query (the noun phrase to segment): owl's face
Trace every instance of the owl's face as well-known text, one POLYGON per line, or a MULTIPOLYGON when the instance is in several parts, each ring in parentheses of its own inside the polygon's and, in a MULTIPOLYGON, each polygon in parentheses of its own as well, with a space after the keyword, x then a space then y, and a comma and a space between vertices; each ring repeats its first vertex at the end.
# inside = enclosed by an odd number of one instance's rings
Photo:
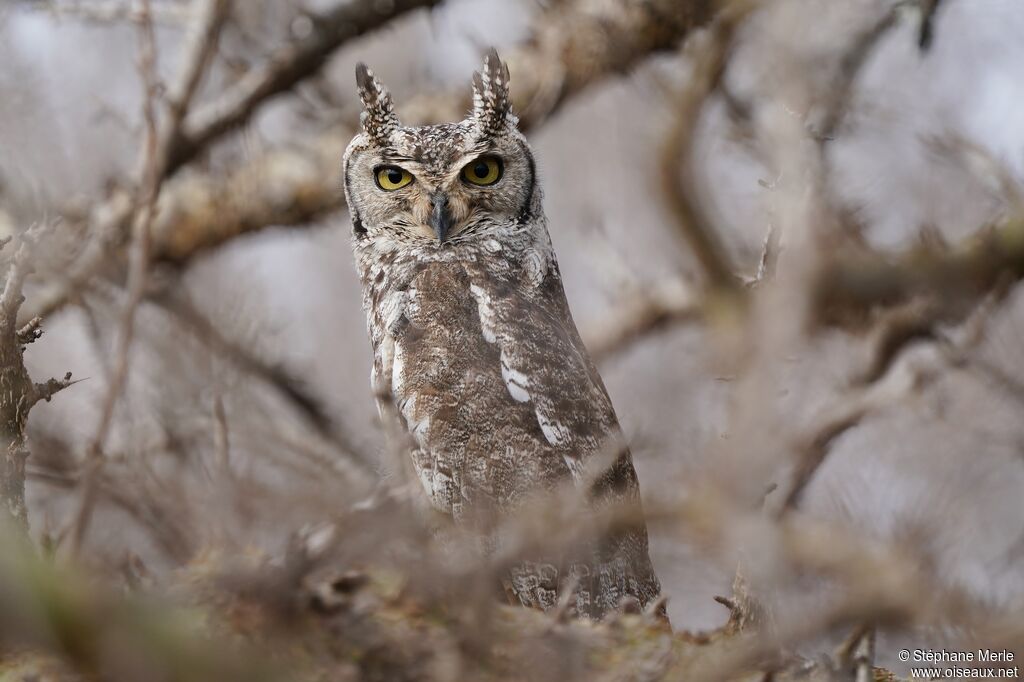
POLYGON ((510 112, 507 69, 492 51, 474 80, 474 109, 470 117, 459 123, 410 128, 399 125, 389 94, 362 64, 357 69, 357 82, 366 110, 362 117, 363 130, 350 144, 344 160, 344 183, 357 245, 378 251, 403 252, 430 258, 467 249, 529 229, 539 208, 533 157, 510 112))

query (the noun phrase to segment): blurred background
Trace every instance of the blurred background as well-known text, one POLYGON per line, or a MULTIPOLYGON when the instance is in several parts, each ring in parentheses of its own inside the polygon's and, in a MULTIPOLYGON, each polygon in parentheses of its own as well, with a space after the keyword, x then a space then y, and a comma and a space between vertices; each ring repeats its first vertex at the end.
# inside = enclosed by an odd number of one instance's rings
MULTIPOLYGON (((426 9, 396 11, 394 2, 376 3, 398 17, 339 46, 321 66, 264 102, 164 180, 145 291, 136 309, 125 378, 100 446, 104 460, 93 517, 81 534, 82 551, 115 565, 131 554, 156 573, 181 565, 209 546, 280 548, 295 529, 322 520, 346 481, 381 470, 382 435, 368 381, 371 356, 349 242, 351 224, 341 203, 340 156, 359 114, 352 67, 364 60, 393 91, 399 111, 460 113, 484 50, 493 45, 511 62, 513 92, 522 81, 543 101, 545 69, 559 70, 549 31, 574 25, 566 16, 607 12, 614 2, 446 0, 426 9), (254 196, 265 206, 220 228, 218 214, 233 216, 254 196), (218 485, 224 469, 245 487, 218 485)), ((704 101, 689 140, 690 195, 713 226, 734 273, 750 284, 767 256, 779 273, 819 265, 802 232, 812 185, 840 218, 835 229, 874 253, 900 254, 924 244, 957 244, 1013 214, 1024 179, 1024 6, 1017 0, 947 0, 928 15, 916 2, 777 0, 740 24, 718 92, 704 101), (831 99, 846 80, 841 118, 828 127, 831 99), (819 165, 802 165, 791 156, 809 153, 819 165)), ((665 196, 666 160, 680 116, 679 95, 700 72, 699 52, 671 43, 608 67, 599 56, 557 95, 523 117, 537 155, 550 228, 573 314, 585 340, 600 347, 600 368, 632 448, 646 506, 654 509, 691 499, 712 476, 726 476, 762 493, 792 470, 789 435, 813 428, 824 407, 842 399, 878 351, 874 323, 790 325, 786 304, 758 307, 759 321, 734 333, 703 316, 679 315, 619 338, 614 325, 642 302, 690 300, 708 281, 665 196), (751 399, 748 358, 772 357, 751 399)), ((21 317, 45 311, 44 335, 25 355, 30 374, 38 380, 71 372, 78 382, 30 413, 27 491, 33 536, 68 542, 81 512, 81 476, 115 381, 124 311, 131 299, 123 238, 98 233, 102 215, 136 184, 145 135, 137 2, 6 0, 0 10, 0 230, 11 235, 32 224, 46 224, 21 317)), ((1024 361, 1021 352, 1024 305, 1012 280, 984 304, 984 328, 970 348, 838 433, 799 501, 799 512, 877 541, 918 548, 938 581, 1000 608, 1024 601, 1024 361)), ((200 112, 288 46, 315 34, 319 19, 346 2, 235 2, 192 106, 200 112)), ((711 597, 731 592, 733 569, 671 524, 651 523, 651 550, 677 630, 719 627, 729 614, 711 597)), ((194 19, 190 2, 152 0, 157 73, 172 83, 194 19)), ((930 319, 929 330, 899 344, 901 353, 926 357, 963 332, 964 317, 930 319)), ((827 599, 829 584, 809 577, 779 586, 769 598, 783 614, 827 599)), ((882 638, 882 662, 911 641, 906 634, 882 638)), ((702 30, 687 43, 713 40, 702 30)))

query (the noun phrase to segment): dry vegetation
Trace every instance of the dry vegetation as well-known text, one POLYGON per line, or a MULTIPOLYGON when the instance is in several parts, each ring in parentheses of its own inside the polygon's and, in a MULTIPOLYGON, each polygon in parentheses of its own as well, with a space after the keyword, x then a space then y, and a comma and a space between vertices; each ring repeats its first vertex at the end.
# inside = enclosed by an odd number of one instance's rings
MULTIPOLYGON (((0 193, 0 219, 13 232, 2 252, 6 279, 0 299, 0 406, 6 450, 0 462, 0 680, 222 680, 233 679, 414 680, 895 680, 875 664, 876 631, 952 634, 958 647, 1024 650, 1024 603, 988 600, 942 576, 923 542, 889 542, 801 510, 805 495, 838 439, 955 372, 969 372, 997 384, 1019 404, 1023 381, 978 351, 1024 273, 1024 195, 1018 178, 983 148, 957 136, 935 142, 937 154, 993 188, 997 209, 963 239, 949 240, 926 228, 912 245, 894 250, 873 244, 860 217, 838 193, 831 148, 847 129, 859 74, 882 41, 911 26, 922 54, 944 38, 935 28, 940 2, 864 2, 854 11, 827 3, 687 0, 552 0, 532 8, 534 28, 521 44, 497 46, 510 64, 515 105, 525 127, 537 131, 589 87, 662 59, 673 73, 658 84, 665 115, 658 193, 671 219, 662 226, 687 247, 676 277, 635 287, 585 334, 595 356, 605 364, 671 328, 699 326, 713 362, 732 378, 727 437, 708 444, 701 456, 710 463, 675 499, 647 498, 650 527, 690 543, 734 581, 715 631, 672 633, 630 605, 600 625, 501 605, 492 586, 517 549, 569 543, 621 521, 612 509, 601 519, 583 515, 574 490, 507 524, 513 549, 482 561, 468 540, 418 510, 388 469, 363 432, 377 428, 335 413, 291 370, 269 360, 256 334, 238 335, 187 281, 193 264, 247 234, 272 227, 347 226, 338 177, 341 154, 357 124, 349 90, 334 92, 321 75, 333 56, 412 14, 437 11, 441 0, 351 0, 317 12, 219 0, 25 1, 16 11, 133 31, 142 96, 137 165, 98 196, 67 200, 33 212, 0 193), (770 174, 773 211, 754 255, 725 238, 693 159, 703 121, 713 114, 770 174), (823 25, 834 10, 848 26, 815 68, 790 68, 746 89, 729 80, 733 60, 768 49, 758 37, 766 24, 812 10, 823 25), (778 376, 790 360, 839 336, 853 370, 845 388, 802 406, 802 420, 787 420, 776 402, 778 376), (50 318, 73 315, 81 330, 66 343, 93 344, 102 375, 77 385, 72 378, 30 377, 25 364, 50 318), (282 144, 246 149, 244 130, 265 107, 288 98, 312 99, 316 112, 282 144), (49 400, 88 403, 71 429, 29 418, 34 405, 49 400), (273 42, 247 35, 247 18, 265 11, 288 29, 273 42), (811 583, 827 585, 826 597, 795 609, 776 598, 811 583), (147 395, 145 415, 131 410, 131 396, 147 395), (39 516, 26 503, 26 485, 37 490, 39 516), (839 634, 838 648, 820 638, 839 634)), ((406 123, 460 119, 470 92, 430 88, 399 103, 406 123)))

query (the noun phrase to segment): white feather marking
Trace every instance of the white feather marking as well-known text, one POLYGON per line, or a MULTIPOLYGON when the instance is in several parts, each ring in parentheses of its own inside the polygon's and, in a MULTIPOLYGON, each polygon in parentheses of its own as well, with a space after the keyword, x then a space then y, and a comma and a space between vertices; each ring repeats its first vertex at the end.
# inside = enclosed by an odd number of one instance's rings
POLYGON ((403 384, 404 358, 404 353, 401 345, 397 341, 394 345, 394 351, 392 365, 392 392, 396 395, 401 392, 403 384))
POLYGON ((540 249, 535 245, 526 252, 523 265, 526 275, 527 281, 531 286, 536 287, 540 286, 547 275, 549 267, 549 257, 540 249))
POLYGON ((394 291, 385 296, 381 304, 381 314, 384 327, 388 332, 393 333, 395 332, 404 314, 407 300, 407 294, 403 291, 394 291))
POLYGON ((430 426, 430 420, 429 416, 419 418, 417 414, 417 394, 410 394, 400 405, 400 409, 410 432, 417 441, 422 447, 426 448, 426 439, 428 435, 430 426))
POLYGON ((579 459, 571 456, 564 451, 562 453, 562 457, 569 470, 571 475, 576 482, 582 479, 583 471, 582 464, 579 459))
POLYGON ((530 400, 530 394, 528 390, 529 384, 529 378, 521 372, 511 367, 505 350, 502 349, 500 359, 502 376, 511 397, 518 402, 526 402, 530 400))
POLYGON ((494 326, 495 322, 495 317, 489 294, 482 288, 472 283, 469 288, 471 293, 477 301, 478 309, 482 332, 485 339, 488 343, 496 343, 497 339, 494 326))
POLYGON ((412 433, 418 442, 426 443, 430 428, 431 421, 429 416, 422 419, 412 421, 410 424, 412 428, 412 433))
POLYGON ((376 395, 381 396, 389 395, 392 393, 390 384, 393 359, 394 340, 391 336, 385 335, 378 348, 379 368, 375 365, 371 378, 372 383, 371 387, 376 395))
POLYGON ((437 506, 437 502, 434 496, 433 469, 425 467, 415 467, 418 469, 417 473, 423 487, 427 492, 431 500, 435 507, 437 506))
POLYGON ((546 439, 552 446, 559 447, 564 446, 570 439, 570 434, 568 429, 560 422, 554 419, 548 419, 541 410, 539 405, 535 412, 542 431, 546 439))
MULTIPOLYGON (((515 382, 517 381, 511 377, 506 375, 503 367, 503 377, 511 397, 518 402, 528 402, 530 399, 530 393, 515 382)), ((523 375, 516 373, 520 377, 525 378, 523 375)))
POLYGON ((412 284, 407 290, 407 292, 405 307, 405 317, 411 321, 414 321, 419 317, 420 307, 418 295, 418 289, 412 284))

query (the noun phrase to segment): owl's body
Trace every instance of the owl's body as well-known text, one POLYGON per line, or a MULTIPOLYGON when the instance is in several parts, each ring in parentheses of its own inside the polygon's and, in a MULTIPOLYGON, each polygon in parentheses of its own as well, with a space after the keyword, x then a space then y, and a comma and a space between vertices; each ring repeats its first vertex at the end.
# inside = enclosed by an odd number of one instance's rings
POLYGON ((493 53, 475 83, 475 113, 464 123, 403 129, 394 117, 390 97, 363 66, 359 72, 360 93, 367 108, 363 132, 354 139, 345 157, 345 184, 354 226, 354 247, 374 354, 372 379, 376 393, 386 404, 381 414, 410 436, 412 462, 433 506, 468 527, 529 511, 530 503, 574 484, 590 486, 586 498, 595 510, 620 510, 627 521, 593 542, 585 542, 560 557, 525 557, 508 575, 505 587, 524 605, 549 609, 573 581, 577 613, 598 619, 630 595, 646 606, 661 590, 649 559, 636 476, 609 397, 572 321, 546 225, 533 157, 508 108, 507 72, 493 53), (587 467, 606 454, 606 471, 591 472, 587 467))

